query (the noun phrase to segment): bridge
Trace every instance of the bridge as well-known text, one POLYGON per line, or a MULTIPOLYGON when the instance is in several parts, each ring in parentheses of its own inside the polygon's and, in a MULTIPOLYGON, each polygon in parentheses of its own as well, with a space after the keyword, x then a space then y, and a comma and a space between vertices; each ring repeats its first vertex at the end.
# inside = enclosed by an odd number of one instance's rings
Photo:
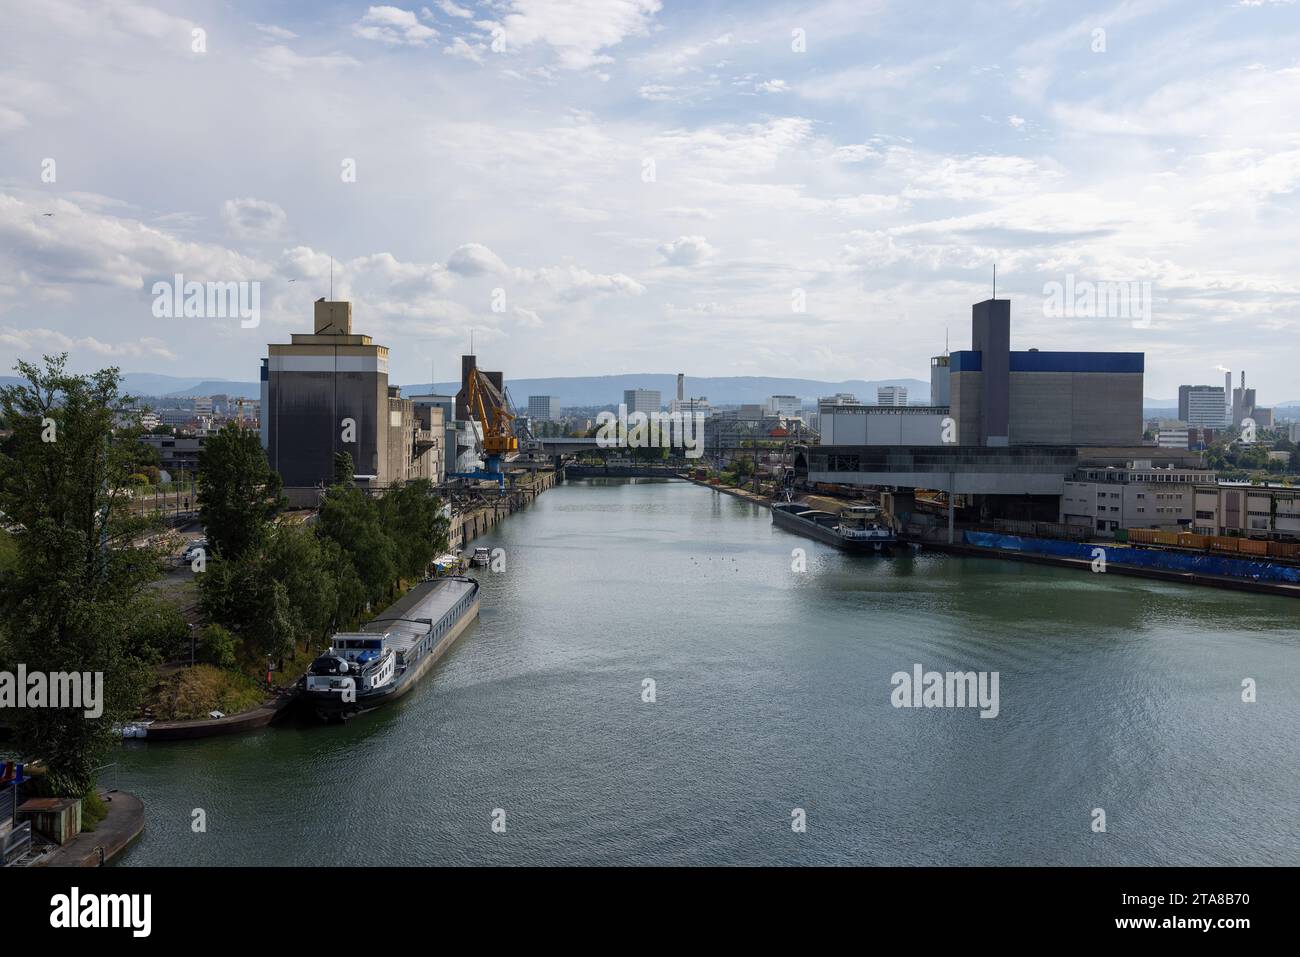
POLYGON ((533 444, 541 450, 551 455, 574 454, 585 451, 619 452, 628 450, 615 448, 601 448, 598 444, 599 440, 593 437, 576 437, 566 436, 559 437, 533 438, 533 444))

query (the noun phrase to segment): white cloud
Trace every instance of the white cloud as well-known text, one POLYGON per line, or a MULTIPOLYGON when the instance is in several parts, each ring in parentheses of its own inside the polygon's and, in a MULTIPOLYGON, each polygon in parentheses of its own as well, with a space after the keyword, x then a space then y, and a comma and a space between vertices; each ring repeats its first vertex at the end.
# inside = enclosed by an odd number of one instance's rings
POLYGON ((715 251, 703 235, 680 236, 675 240, 658 245, 657 250, 669 265, 678 266, 692 266, 700 264, 712 256, 715 251))
POLYGON ((292 31, 272 24, 260 24, 255 24, 256 29, 273 39, 284 40, 298 39, 298 35, 292 31))
POLYGON ((221 218, 228 231, 237 238, 251 240, 266 240, 278 238, 283 232, 287 219, 285 211, 275 203, 249 197, 225 200, 221 208, 221 218))
POLYGON ((470 277, 492 274, 501 274, 507 271, 505 263, 490 249, 480 243, 467 243, 455 249, 448 261, 447 268, 457 274, 470 277))
POLYGON ((392 6, 382 5, 369 7, 366 13, 353 27, 353 32, 359 37, 394 46, 425 46, 428 41, 438 36, 438 31, 421 23, 415 12, 392 6))
POLYGON ((545 44, 554 50, 563 69, 582 70, 599 64, 613 62, 613 57, 601 51, 617 45, 630 36, 642 36, 648 33, 655 14, 662 8, 661 0, 509 0, 508 12, 497 21, 489 21, 484 24, 488 30, 498 32, 509 50, 520 50, 535 44, 545 44))
POLYGON ((71 336, 59 331, 42 327, 23 329, 0 327, 0 347, 15 354, 24 354, 32 358, 38 353, 72 352, 83 351, 108 359, 117 358, 137 358, 174 360, 178 357, 164 342, 156 337, 147 337, 127 342, 105 342, 92 336, 71 336))
POLYGON ((483 56, 487 49, 485 44, 471 44, 463 38, 458 36, 448 45, 444 47, 442 53, 463 58, 476 63, 483 63, 483 56))
POLYGON ((450 16, 465 19, 472 19, 474 15, 472 10, 460 6, 450 0, 438 0, 437 6, 445 13, 450 16))
POLYGON ((29 125, 27 118, 19 111, 4 105, 0 103, 0 135, 18 130, 29 125))
POLYGON ((254 58, 255 62, 267 71, 286 78, 292 77, 296 71, 304 69, 331 71, 339 69, 359 66, 360 62, 350 56, 343 54, 301 55, 285 46, 277 44, 258 51, 254 58))

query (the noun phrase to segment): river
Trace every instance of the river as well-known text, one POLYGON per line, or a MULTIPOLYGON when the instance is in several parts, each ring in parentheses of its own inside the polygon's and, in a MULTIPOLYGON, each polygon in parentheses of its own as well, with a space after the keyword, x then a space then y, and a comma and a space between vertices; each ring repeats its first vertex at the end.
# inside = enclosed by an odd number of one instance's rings
POLYGON ((626 864, 1300 864, 1300 607, 1294 600, 1002 561, 905 552, 892 558, 851 556, 773 527, 765 509, 683 481, 606 480, 562 484, 473 544, 504 548, 505 570, 482 573, 482 617, 406 699, 340 726, 290 725, 241 736, 180 743, 126 742, 105 778, 145 800, 146 833, 120 860, 121 865, 626 864), (998 672, 998 716, 983 719, 978 708, 895 708, 891 675, 928 670, 998 672), (1257 682, 1257 701, 1241 700, 1246 677, 1257 682), (195 810, 202 809, 207 830, 194 830, 195 810))

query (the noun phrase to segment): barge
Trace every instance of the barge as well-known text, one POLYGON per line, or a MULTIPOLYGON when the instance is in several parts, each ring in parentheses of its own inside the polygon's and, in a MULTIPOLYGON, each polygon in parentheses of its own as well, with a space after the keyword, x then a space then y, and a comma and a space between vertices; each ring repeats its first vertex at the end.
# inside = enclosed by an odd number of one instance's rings
POLYGON ((774 525, 854 553, 888 553, 897 542, 894 532, 882 522, 880 508, 869 505, 853 505, 845 507, 838 514, 812 508, 807 503, 784 502, 771 505, 774 525))
POLYGON ((313 662, 304 680, 302 699, 323 721, 340 721, 400 698, 420 680, 478 616, 480 600, 478 580, 463 576, 445 576, 423 580, 359 631, 334 634, 329 650, 313 662))

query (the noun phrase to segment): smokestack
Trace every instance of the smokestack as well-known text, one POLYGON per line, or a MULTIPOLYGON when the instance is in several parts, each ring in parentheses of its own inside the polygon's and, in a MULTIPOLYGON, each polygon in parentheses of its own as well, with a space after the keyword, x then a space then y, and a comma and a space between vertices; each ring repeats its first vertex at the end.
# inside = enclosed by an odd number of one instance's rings
POLYGON ((684 373, 677 373, 677 400, 680 401, 684 400, 684 373))
POLYGON ((1229 422, 1231 422, 1232 410, 1232 406, 1231 371, 1225 369, 1225 413, 1229 422))

